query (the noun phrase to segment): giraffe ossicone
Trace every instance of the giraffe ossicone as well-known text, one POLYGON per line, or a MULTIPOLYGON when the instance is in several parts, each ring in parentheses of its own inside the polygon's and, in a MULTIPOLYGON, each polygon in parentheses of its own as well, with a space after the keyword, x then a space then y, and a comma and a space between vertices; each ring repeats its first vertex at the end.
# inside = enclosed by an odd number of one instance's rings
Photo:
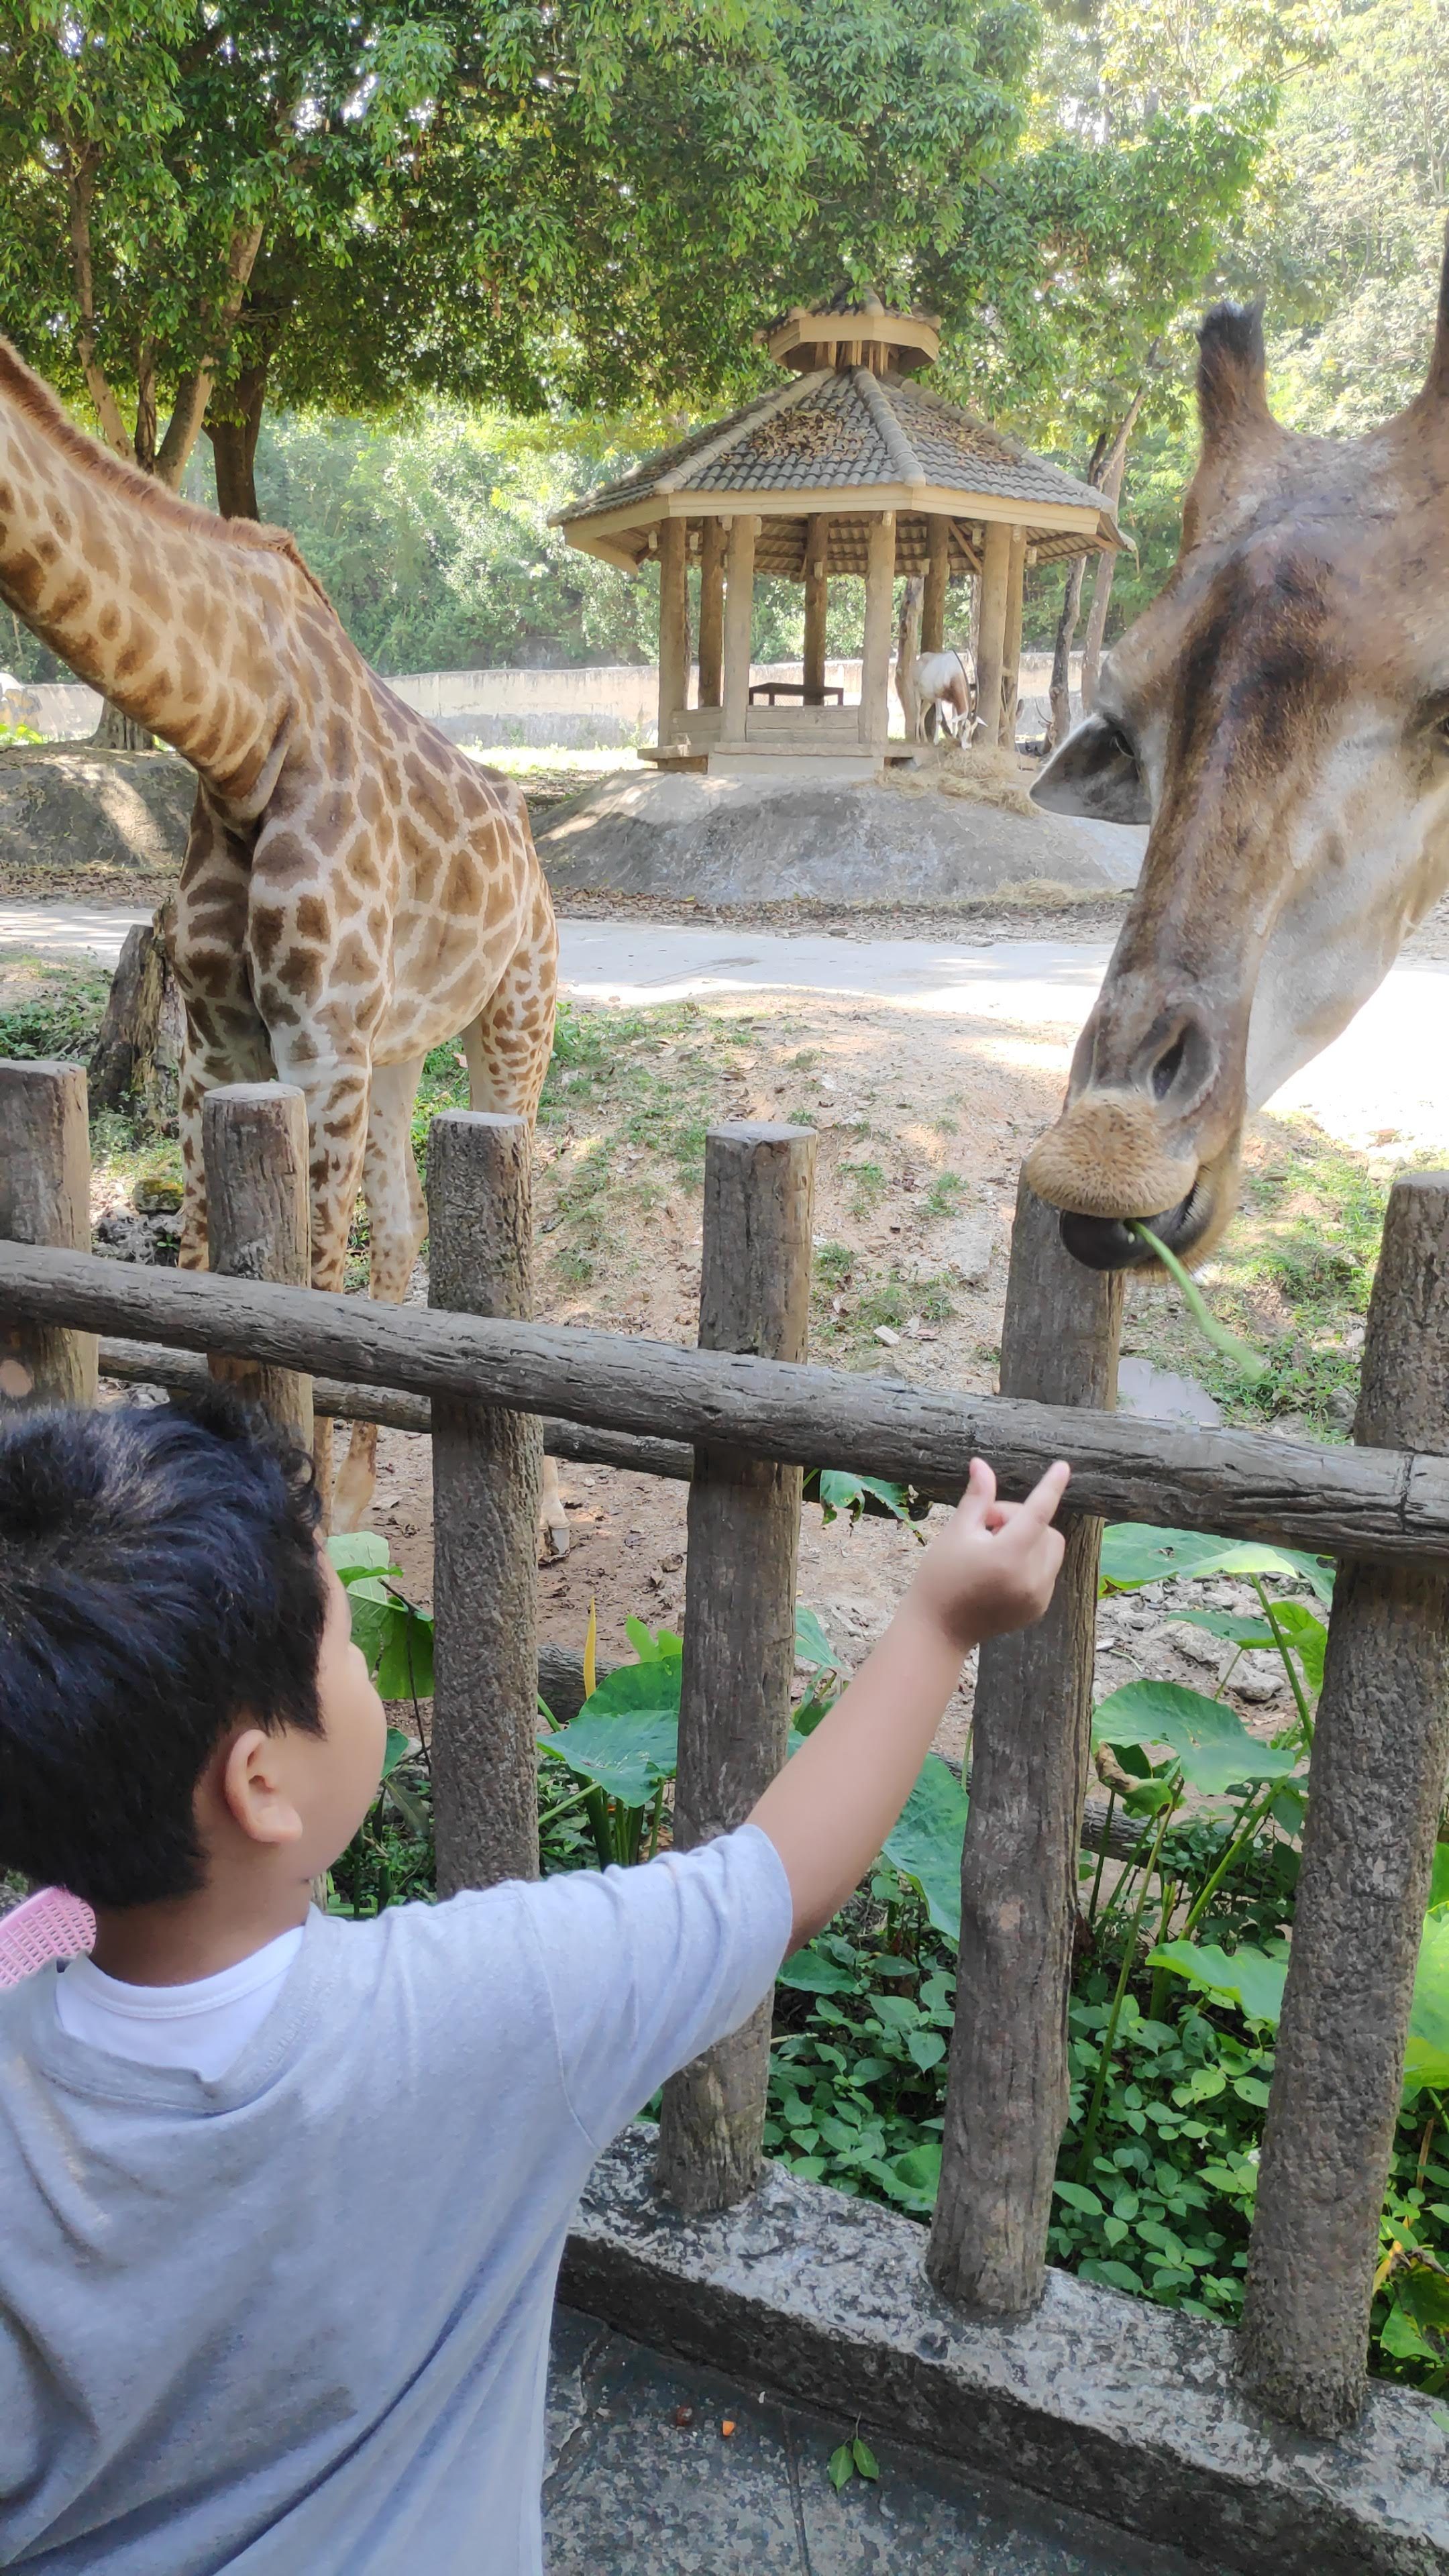
MULTIPOLYGON (((558 935, 520 791, 477 765, 398 698, 363 660, 286 532, 218 517, 178 498, 77 430, 45 384, 0 339, 0 597, 78 674, 179 753, 197 773, 197 792, 177 900, 173 958, 187 1016, 180 1105, 184 1176, 181 1263, 204 1267, 207 1239, 200 1103, 216 1084, 277 1078, 303 1091, 309 1126, 313 1285, 340 1292, 358 1190, 368 1201, 371 1296, 401 1302, 426 1225, 409 1128, 424 1057, 436 1044, 462 1039, 473 1107, 535 1117, 552 1046, 558 935)), ((335 1490, 334 1526, 355 1527, 368 1509, 375 1476, 376 1426, 357 1425, 335 1490)), ((541 1519, 556 1554, 568 1545, 555 1467, 546 1463, 541 1519)), ((330 1484, 330 1425, 318 1425, 318 1475, 330 1484)))

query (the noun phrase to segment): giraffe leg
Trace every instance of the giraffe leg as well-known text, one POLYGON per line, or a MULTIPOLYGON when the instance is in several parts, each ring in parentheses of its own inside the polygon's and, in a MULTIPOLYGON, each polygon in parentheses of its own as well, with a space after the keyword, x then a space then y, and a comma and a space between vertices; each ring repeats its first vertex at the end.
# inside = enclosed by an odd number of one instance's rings
MULTIPOLYGON (((426 1206, 411 1145, 411 1115, 424 1060, 419 1057, 406 1062, 372 1068, 363 1182, 370 1224, 370 1297, 399 1305, 406 1293, 415 1259, 426 1228, 426 1206)), ((337 1480, 332 1511, 332 1528, 344 1532, 362 1527, 372 1498, 376 1473, 377 1425, 358 1423, 353 1428, 347 1456, 337 1480)))
MULTIPOLYGON (((324 1052, 313 1032, 273 1024, 277 1080, 296 1085, 304 1094, 310 1144, 311 1285, 336 1294, 344 1288, 349 1233, 361 1179, 367 1129, 368 1072, 364 1056, 324 1052)), ((313 1470, 326 1512, 331 1500, 333 1443, 331 1420, 318 1416, 314 1425, 313 1470)))
MULTIPOLYGON (((548 894, 542 885, 523 938, 482 1014, 463 1034, 473 1109, 535 1116, 552 1049, 557 966, 557 931, 548 894)), ((570 1547, 567 1520, 559 1490, 557 1461, 543 1459, 539 1513, 539 1556, 562 1558, 570 1547)))
POLYGON ((184 1185, 180 1266, 196 1270, 206 1266, 206 1196, 201 1141, 201 1103, 208 1089, 233 1081, 271 1079, 273 1068, 268 1034, 253 997, 245 963, 249 846, 219 822, 199 790, 190 821, 178 893, 172 943, 173 963, 186 1014, 179 1103, 184 1185))

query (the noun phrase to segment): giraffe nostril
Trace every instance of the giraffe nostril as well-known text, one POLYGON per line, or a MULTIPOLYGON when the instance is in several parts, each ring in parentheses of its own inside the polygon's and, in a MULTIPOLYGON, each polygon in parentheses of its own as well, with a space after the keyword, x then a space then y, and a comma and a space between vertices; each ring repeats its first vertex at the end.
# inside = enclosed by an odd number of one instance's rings
POLYGON ((1186 1035, 1184 1031, 1153 1067, 1152 1086, 1155 1098, 1159 1101, 1166 1100, 1182 1068, 1186 1053, 1186 1035))

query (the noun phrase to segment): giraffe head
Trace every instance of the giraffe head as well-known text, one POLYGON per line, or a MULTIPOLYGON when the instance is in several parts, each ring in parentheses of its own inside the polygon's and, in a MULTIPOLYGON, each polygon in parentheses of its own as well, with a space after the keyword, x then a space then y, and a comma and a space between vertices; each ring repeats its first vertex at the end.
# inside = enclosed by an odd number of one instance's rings
POLYGON ((1168 586, 1111 653, 1093 711, 1046 765, 1032 793, 1049 809, 1152 826, 1140 882, 1072 1067, 1064 1114, 1027 1158, 1029 1184, 1061 1213, 1066 1246, 1091 1267, 1121 1268, 1149 1257, 1126 1220, 1144 1218, 1182 1256, 1206 1252, 1231 1218, 1246 1115, 1345 1027, 1449 879, 1449 255, 1427 384, 1403 414, 1356 442, 1303 438, 1281 428, 1268 410, 1259 313, 1227 304, 1208 314, 1200 333, 1201 458, 1184 507, 1181 554, 1168 586))

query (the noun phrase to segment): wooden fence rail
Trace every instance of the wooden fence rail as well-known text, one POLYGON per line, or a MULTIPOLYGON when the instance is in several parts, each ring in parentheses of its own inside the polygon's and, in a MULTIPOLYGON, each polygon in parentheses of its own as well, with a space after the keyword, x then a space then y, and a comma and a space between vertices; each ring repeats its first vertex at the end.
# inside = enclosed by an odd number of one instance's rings
MULTIPOLYGON (((1379 2211, 1403 2068, 1414 1966, 1449 1740, 1449 1176, 1416 1174, 1396 1183, 1368 1331, 1356 1448, 1344 1452, 1247 1433, 1178 1431, 1113 1415, 1118 1291, 1064 1260, 1049 1213, 1021 1195, 1003 1337, 1003 1397, 962 1399, 804 1365, 812 1139, 798 1131, 733 1127, 709 1140, 700 1350, 527 1322, 527 1153, 516 1121, 445 1118, 432 1131, 432 1308, 397 1310, 262 1282, 296 1257, 260 1236, 292 1225, 276 1189, 237 1277, 139 1271, 84 1254, 84 1095, 71 1066, 0 1067, 0 1396, 89 1398, 99 1332, 108 1368, 136 1376, 197 1373, 175 1352, 207 1352, 313 1381, 317 1409, 433 1433, 440 1736, 457 1740, 437 1774, 440 1873, 450 1885, 533 1868, 534 1504, 540 1421, 553 1451, 692 1478, 678 1813, 682 1838, 725 1829, 746 1810, 784 1748, 800 1467, 837 1464, 954 1496, 979 1451, 1017 1494, 1058 1454, 1073 1460, 1068 1570, 1050 1619, 982 1657, 963 1887, 963 1943, 931 2274, 945 2295, 991 2315, 1014 2314, 1038 2298, 1065 2099, 1065 2027, 1090 1697, 1097 1542, 1104 1517, 1267 1539, 1344 1558, 1312 1759, 1310 1808, 1283 2024, 1262 2155, 1241 2357, 1263 2405, 1309 2433, 1338 2432, 1361 2405, 1379 2211), (478 1823, 491 1784, 503 1785, 496 1833, 478 1823), (463 1651, 486 1591, 500 1613, 463 1651)), ((755 2031, 674 2083, 667 2098, 661 2179, 686 2208, 717 2208, 751 2187, 768 2067, 755 2031)), ((256 1171, 269 1121, 213 1109, 208 1134, 237 1206, 265 1206, 256 1171)), ((283 1403, 288 1377, 261 1381, 283 1403)))
POLYGON ((973 1454, 991 1456, 1005 1494, 1024 1494, 1056 1456, 1071 1455, 1074 1474, 1065 1509, 1102 1519, 1143 1521, 1403 1564, 1434 1564, 1449 1556, 1449 1458, 1383 1449, 1336 1450, 1249 1432, 1184 1430, 1118 1416, 998 1397, 960 1396, 833 1371, 574 1329, 384 1307, 359 1299, 217 1279, 204 1273, 151 1271, 91 1256, 0 1242, 0 1317, 215 1350, 354 1382, 381 1383, 420 1395, 459 1394, 604 1430, 719 1445, 805 1467, 826 1463, 910 1482, 931 1497, 960 1494, 973 1454))

